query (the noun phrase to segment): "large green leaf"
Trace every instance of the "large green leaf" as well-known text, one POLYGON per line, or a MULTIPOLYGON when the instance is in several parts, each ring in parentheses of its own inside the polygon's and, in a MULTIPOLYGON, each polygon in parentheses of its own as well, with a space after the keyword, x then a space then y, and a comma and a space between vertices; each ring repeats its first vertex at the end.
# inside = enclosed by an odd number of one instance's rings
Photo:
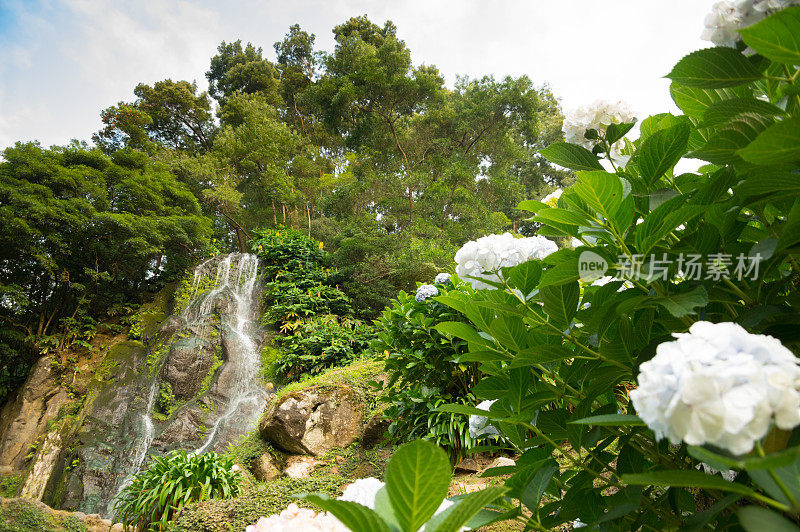
POLYGON ((521 367, 526 367, 537 364, 544 364, 568 359, 574 356, 574 353, 565 347, 558 345, 541 345, 537 346, 529 347, 518 352, 508 366, 511 369, 521 367))
POLYGON ((726 481, 721 477, 694 470, 670 470, 668 471, 655 471, 647 473, 622 475, 621 480, 625 483, 631 485, 648 485, 666 487, 693 487, 718 490, 749 495, 756 493, 746 485, 726 481))
POLYGON ((510 489, 504 486, 492 486, 476 492, 471 493, 456 503, 455 505, 439 516, 434 517, 425 529, 435 532, 457 532, 474 516, 486 506, 505 494, 510 489))
POLYGON ((800 65, 800 7, 790 7, 774 14, 754 25, 740 30, 740 34, 744 42, 759 54, 776 62, 792 65, 800 65))
POLYGON ((774 124, 762 132, 746 147, 736 153, 746 161, 761 165, 775 165, 800 160, 800 118, 791 118, 774 124))
POLYGON ((528 484, 525 488, 520 496, 520 501, 532 512, 537 512, 543 495, 555 472, 558 471, 558 465, 552 458, 544 462, 536 471, 528 484))
POLYGON ((575 170, 604 170, 597 157, 582 146, 564 142, 557 142, 552 144, 540 151, 541 155, 551 162, 561 166, 575 170))
POLYGON ((462 322, 442 322, 435 325, 433 328, 442 333, 459 338, 468 342, 486 345, 491 343, 490 341, 480 336, 474 328, 462 322))
POLYGON ((638 416, 626 414, 607 414, 584 418, 568 422, 571 424, 592 425, 601 426, 643 426, 644 423, 638 416))
POLYGON ((543 287, 540 291, 545 311, 551 320, 556 326, 564 328, 568 327, 577 311, 580 291, 577 281, 560 285, 543 287))
POLYGON ((450 462, 445 452, 432 443, 422 440, 417 440, 403 445, 397 449, 388 463, 385 475, 387 490, 396 518, 404 531, 417 531, 436 511, 447 494, 451 477, 450 462))
MULTIPOLYGON (((670 88, 671 95, 675 103, 686 115, 699 120, 703 118, 705 113, 709 107, 716 103, 736 98, 748 98, 752 97, 752 90, 747 87, 741 86, 732 88, 712 89, 702 89, 694 87, 689 87, 673 82, 670 88)), ((641 128, 644 129, 644 122, 641 128)))
POLYGON ((725 47, 715 47, 696 51, 686 56, 679 61, 667 77, 685 86, 709 89, 732 87, 761 79, 762 75, 753 61, 734 49, 725 47))
POLYGON ((788 196, 793 197, 800 194, 800 175, 787 170, 783 171, 770 168, 765 168, 759 167, 741 176, 745 179, 735 188, 736 194, 743 198, 766 195, 773 196, 788 196))
POLYGON ((744 113, 737 116, 718 129, 712 132, 708 141, 702 148, 691 153, 689 157, 701 159, 721 166, 726 164, 733 163, 739 160, 738 152, 752 142, 775 121, 772 117, 753 113, 744 113))
POLYGON ((698 307, 704 307, 709 303, 708 294, 703 286, 698 286, 689 292, 683 293, 655 299, 655 302, 665 308, 674 316, 679 318, 696 313, 694 309, 698 307))
POLYGON ((660 178, 681 159, 685 152, 688 144, 690 129, 688 124, 684 123, 662 130, 658 131, 645 140, 635 154, 636 161, 642 178, 647 182, 651 184, 660 178))
POLYGON ((721 125, 729 121, 740 114, 746 113, 755 114, 767 117, 772 117, 784 115, 785 111, 774 105, 768 102, 751 97, 746 98, 736 98, 728 99, 713 103, 704 111, 701 127, 712 127, 721 125))
POLYGON ((542 274, 542 267, 540 261, 533 260, 529 260, 512 268, 507 278, 509 285, 514 288, 518 289, 526 296, 536 289, 542 274))
POLYGON ((800 532, 798 527, 782 516, 772 511, 762 507, 756 506, 748 506, 739 509, 737 513, 741 526, 748 532, 763 532, 768 530, 770 532, 800 532))
MULTIPOLYGON (((572 190, 592 209, 607 219, 612 219, 623 201, 623 186, 619 176, 604 171, 578 172, 578 182, 572 186, 572 190)), ((585 221, 577 225, 585 225, 585 221)))
POLYGON ((326 495, 314 494, 301 494, 297 496, 309 501, 332 514, 353 532, 391 532, 390 528, 380 517, 375 511, 355 502, 331 500, 326 495))

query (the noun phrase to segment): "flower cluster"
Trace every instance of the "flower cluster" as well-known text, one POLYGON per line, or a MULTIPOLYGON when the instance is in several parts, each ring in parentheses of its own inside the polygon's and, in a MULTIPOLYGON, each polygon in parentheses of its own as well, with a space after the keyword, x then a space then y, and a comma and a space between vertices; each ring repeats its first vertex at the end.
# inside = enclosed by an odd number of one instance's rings
MULTIPOLYGON (((600 131, 613 123, 629 123, 635 121, 635 116, 628 106, 621 101, 613 102, 598 100, 591 105, 575 109, 565 115, 562 127, 566 142, 583 146, 590 150, 594 148, 596 140, 586 138, 586 131, 591 130, 600 131)), ((622 145, 622 141, 618 141, 612 148, 617 151, 622 145)))
POLYGON ((246 532, 295 532, 299 530, 311 532, 348 532, 348 528, 332 515, 325 512, 318 513, 309 509, 299 508, 295 503, 291 504, 279 514, 275 514, 268 517, 261 517, 255 525, 246 526, 246 532))
POLYGON ((532 259, 541 259, 558 250, 557 244, 541 236, 535 236, 527 238, 515 238, 510 232, 500 235, 489 235, 467 243, 455 254, 456 274, 462 279, 468 282, 476 289, 493 289, 494 287, 485 283, 479 279, 497 282, 502 282, 500 269, 504 267, 512 267, 532 259))
POLYGON ((765 18, 770 14, 795 4, 800 4, 800 0, 724 0, 714 4, 711 12, 706 17, 704 23, 705 27, 701 35, 702 39, 710 41, 719 46, 733 47, 740 39, 739 30, 752 25, 765 18))
POLYGON ((674 334, 677 340, 660 344, 654 358, 641 364, 638 389, 631 391, 630 396, 638 415, 655 433, 658 438, 668 437, 672 443, 686 442, 691 445, 711 444, 738 455, 750 452, 755 443, 766 435, 773 419, 779 428, 788 430, 800 424, 800 366, 795 356, 776 339, 770 336, 750 334, 738 324, 698 322, 691 326, 688 333, 674 334))
POLYGON ((373 477, 358 479, 346 487, 338 500, 354 502, 374 510, 375 506, 375 499, 378 491, 385 486, 385 483, 373 477))
POLYGON ((418 287, 415 294, 415 298, 417 302, 425 302, 428 298, 438 296, 439 292, 436 286, 428 284, 423 284, 418 287))
POLYGON ((437 284, 447 284, 451 283, 451 277, 449 273, 444 273, 444 272, 436 275, 434 282, 437 284))
MULTIPOLYGON (((469 433, 472 438, 476 438, 482 435, 497 435, 498 431, 494 426, 489 424, 487 416, 470 415, 469 420, 469 433)), ((476 408, 487 411, 496 400, 486 400, 476 405, 476 408)))

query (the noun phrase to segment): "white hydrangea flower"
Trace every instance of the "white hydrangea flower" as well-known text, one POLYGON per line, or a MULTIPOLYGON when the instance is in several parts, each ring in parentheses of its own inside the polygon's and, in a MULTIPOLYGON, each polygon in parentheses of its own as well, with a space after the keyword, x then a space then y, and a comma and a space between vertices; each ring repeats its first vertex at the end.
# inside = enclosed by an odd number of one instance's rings
POLYGON ((796 357, 776 339, 770 336, 750 334, 738 324, 698 322, 691 326, 688 333, 674 334, 677 340, 660 344, 653 359, 642 364, 638 380, 640 386, 629 394, 639 417, 654 431, 657 438, 667 437, 674 445, 682 441, 692 445, 712 444, 738 455, 750 452, 756 442, 765 436, 773 420, 780 429, 789 430, 800 424, 800 366, 796 357))
POLYGON ((437 284, 446 284, 451 283, 451 277, 449 273, 444 273, 444 272, 436 275, 434 282, 437 284))
POLYGON ((300 530, 311 532, 349 532, 348 528, 332 515, 326 512, 318 513, 312 510, 298 507, 295 503, 291 504, 279 514, 274 514, 268 517, 261 517, 256 524, 246 526, 246 532, 295 532, 300 530))
POLYGON ((711 42, 718 46, 734 47, 740 39, 739 30, 750 26, 762 20, 771 14, 792 5, 800 4, 800 0, 724 0, 715 3, 712 7, 712 11, 707 15, 704 21, 704 28, 700 38, 711 42))
POLYGON ((375 499, 379 490, 385 486, 385 483, 373 477, 358 479, 346 487, 338 500, 343 501, 351 501, 362 505, 374 510, 375 506, 375 499))
MULTIPOLYGON (((496 428, 492 425, 490 425, 486 416, 470 415, 469 420, 469 433, 472 438, 476 438, 479 436, 488 434, 491 435, 495 435, 499 434, 496 428)), ((483 410, 489 410, 492 404, 496 403, 496 400, 486 400, 476 405, 476 408, 483 410)))
POLYGON ((438 288, 436 286, 428 284, 423 284, 418 287, 415 294, 415 298, 417 302, 423 302, 432 297, 438 296, 439 294, 438 288))
POLYGON ((558 246, 553 242, 541 236, 536 236, 525 238, 516 238, 510 233, 505 233, 501 235, 491 235, 482 237, 474 241, 467 242, 455 255, 456 273, 462 279, 468 282, 476 289, 495 289, 479 279, 501 282, 500 267, 512 267, 532 259, 541 259, 558 250, 558 246))
POLYGON ((541 199, 541 202, 549 205, 552 207, 556 207, 559 199, 563 193, 563 190, 560 188, 558 188, 541 199))
MULTIPOLYGON (((597 141, 585 138, 586 131, 590 129, 601 130, 613 123, 629 123, 635 120, 635 115, 623 101, 612 102, 597 100, 588 106, 578 108, 566 113, 562 126, 566 142, 583 146, 592 151, 597 141)), ((612 146, 612 156, 618 155, 619 150, 625 143, 621 140, 612 146)))

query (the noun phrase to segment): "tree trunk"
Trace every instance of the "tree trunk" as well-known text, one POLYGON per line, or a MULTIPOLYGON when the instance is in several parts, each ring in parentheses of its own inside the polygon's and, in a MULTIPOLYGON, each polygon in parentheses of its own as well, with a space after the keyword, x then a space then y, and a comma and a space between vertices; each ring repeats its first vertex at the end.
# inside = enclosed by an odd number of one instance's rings
POLYGON ((308 236, 310 239, 311 235, 311 214, 309 202, 306 202, 306 208, 308 223, 308 236))

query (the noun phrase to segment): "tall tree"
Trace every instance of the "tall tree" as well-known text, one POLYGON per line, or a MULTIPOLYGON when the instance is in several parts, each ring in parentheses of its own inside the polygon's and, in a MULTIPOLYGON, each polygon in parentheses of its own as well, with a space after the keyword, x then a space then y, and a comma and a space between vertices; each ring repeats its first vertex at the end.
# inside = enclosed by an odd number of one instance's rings
POLYGON ((218 54, 211 59, 210 67, 206 74, 209 84, 209 93, 224 107, 228 99, 235 94, 257 94, 263 96, 266 101, 273 105, 281 105, 282 101, 279 91, 279 76, 274 64, 262 57, 262 49, 249 43, 244 48, 240 39, 232 43, 222 42, 218 48, 218 54))

